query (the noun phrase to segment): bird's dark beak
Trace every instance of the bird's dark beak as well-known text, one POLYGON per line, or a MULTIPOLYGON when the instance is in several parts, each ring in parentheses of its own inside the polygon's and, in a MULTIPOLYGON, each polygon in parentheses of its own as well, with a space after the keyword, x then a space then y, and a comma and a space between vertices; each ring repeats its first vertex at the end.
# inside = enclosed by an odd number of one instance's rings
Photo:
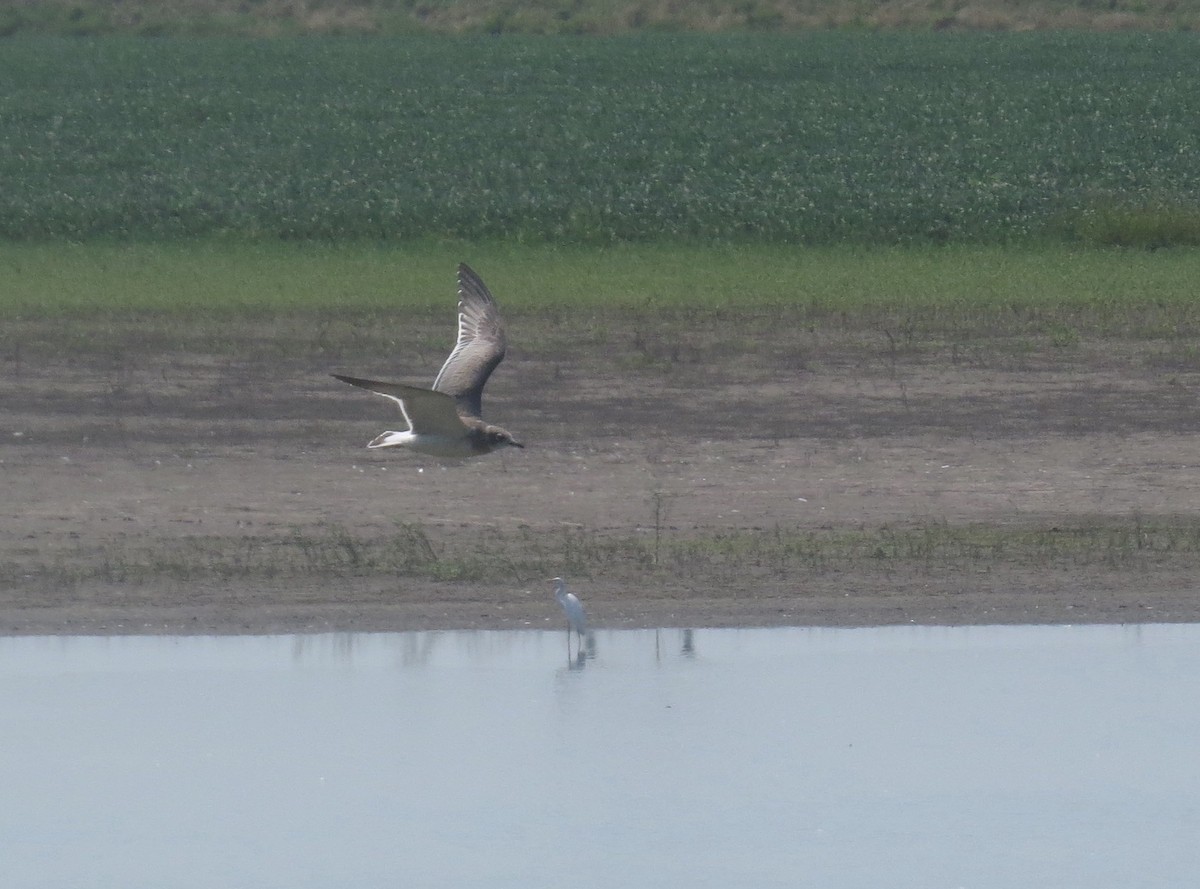
POLYGON ((522 443, 510 438, 508 443, 512 446, 523 449, 526 446, 522 443))

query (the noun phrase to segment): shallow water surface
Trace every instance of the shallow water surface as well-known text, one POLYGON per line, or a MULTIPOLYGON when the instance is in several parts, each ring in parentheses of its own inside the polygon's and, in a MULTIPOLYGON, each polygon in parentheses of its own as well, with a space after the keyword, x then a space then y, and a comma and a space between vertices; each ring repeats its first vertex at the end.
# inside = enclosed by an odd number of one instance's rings
POLYGON ((9 887, 558 887, 1169 887, 1191 885, 1200 871, 1200 704, 1200 625, 1129 626, 621 631, 597 633, 591 656, 569 659, 562 632, 465 632, 252 637, 0 637, 0 886, 9 887))

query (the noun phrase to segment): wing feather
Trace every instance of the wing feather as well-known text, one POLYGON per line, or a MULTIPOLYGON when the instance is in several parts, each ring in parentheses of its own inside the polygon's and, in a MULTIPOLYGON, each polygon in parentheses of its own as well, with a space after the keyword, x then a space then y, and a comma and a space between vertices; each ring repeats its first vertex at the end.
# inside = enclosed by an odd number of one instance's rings
POLYGON ((397 402, 412 431, 417 434, 437 434, 451 436, 461 436, 465 430, 455 400, 447 394, 419 387, 396 383, 369 380, 334 374, 335 378, 347 383, 370 391, 397 402))
POLYGON ((458 304, 458 337, 455 345, 436 377, 432 389, 454 398, 461 413, 478 418, 482 416, 482 391, 490 375, 503 359, 506 351, 506 340, 502 324, 494 298, 479 276, 465 263, 458 266, 459 299, 458 304))

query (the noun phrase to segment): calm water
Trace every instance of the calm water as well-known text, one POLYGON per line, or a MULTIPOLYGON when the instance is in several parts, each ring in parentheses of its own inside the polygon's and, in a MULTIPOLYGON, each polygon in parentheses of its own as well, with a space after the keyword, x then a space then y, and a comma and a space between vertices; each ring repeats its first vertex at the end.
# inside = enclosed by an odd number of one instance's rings
POLYGON ((568 665, 563 633, 515 632, 196 638, 0 638, 0 886, 107 889, 369 887, 1044 887, 1180 887, 1196 884, 1200 860, 1200 625, 1130 627, 807 629, 601 632, 592 658, 568 665))

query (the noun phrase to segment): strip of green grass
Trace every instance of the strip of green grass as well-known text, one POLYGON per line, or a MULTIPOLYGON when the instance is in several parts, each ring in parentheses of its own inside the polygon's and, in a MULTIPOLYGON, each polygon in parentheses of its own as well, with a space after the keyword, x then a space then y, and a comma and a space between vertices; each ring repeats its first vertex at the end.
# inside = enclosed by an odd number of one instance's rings
POLYGON ((670 245, 581 248, 433 242, 392 248, 360 246, 210 243, 129 246, 112 244, 54 245, 0 244, 0 313, 13 319, 78 318, 151 313, 171 317, 315 315, 332 316, 442 312, 454 297, 456 263, 467 260, 483 275, 510 315, 579 311, 625 313, 786 313, 792 318, 836 323, 896 312, 921 323, 956 320, 1003 326, 1034 314, 1069 315, 1102 331, 1125 335, 1182 335, 1200 314, 1195 282, 1200 281, 1200 250, 1143 251, 973 247, 863 249, 844 247, 802 249, 775 245, 702 247, 670 245))

